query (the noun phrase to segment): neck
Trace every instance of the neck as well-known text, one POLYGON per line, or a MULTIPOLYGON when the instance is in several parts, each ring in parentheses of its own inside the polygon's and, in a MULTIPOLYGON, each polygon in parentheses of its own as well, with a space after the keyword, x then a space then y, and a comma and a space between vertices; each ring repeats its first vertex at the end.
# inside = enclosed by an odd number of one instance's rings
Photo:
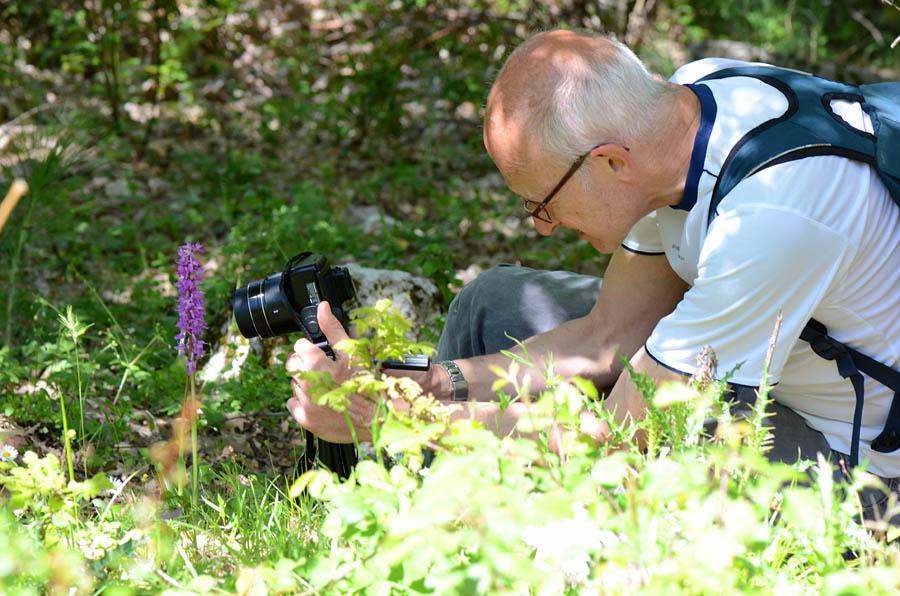
POLYGON ((649 193, 652 198, 653 210, 666 206, 677 206, 682 200, 687 176, 689 169, 695 138, 700 125, 701 115, 700 103, 695 94, 685 87, 679 86, 667 97, 665 106, 661 111, 652 141, 643 148, 646 154, 647 178, 650 182, 649 193))

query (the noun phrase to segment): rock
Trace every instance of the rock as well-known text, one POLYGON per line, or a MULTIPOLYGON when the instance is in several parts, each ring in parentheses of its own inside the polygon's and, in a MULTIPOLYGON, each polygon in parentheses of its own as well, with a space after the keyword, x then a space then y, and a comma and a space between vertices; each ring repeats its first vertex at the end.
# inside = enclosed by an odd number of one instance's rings
POLYGON ((107 195, 111 197, 128 197, 131 193, 130 187, 128 181, 124 179, 116 179, 106 184, 104 188, 107 195))
POLYGON ((385 215, 379 208, 372 206, 363 206, 354 209, 347 214, 346 219, 346 223, 351 226, 361 226, 364 235, 377 235, 382 233, 385 226, 391 227, 396 223, 396 219, 385 215))
POLYGON ((412 322, 416 341, 424 339, 421 329, 423 327, 434 329, 437 318, 442 312, 442 296, 440 290, 431 280, 400 271, 368 268, 351 263, 346 265, 354 282, 357 293, 357 300, 360 306, 374 306, 377 301, 384 298, 390 299, 393 306, 412 322))

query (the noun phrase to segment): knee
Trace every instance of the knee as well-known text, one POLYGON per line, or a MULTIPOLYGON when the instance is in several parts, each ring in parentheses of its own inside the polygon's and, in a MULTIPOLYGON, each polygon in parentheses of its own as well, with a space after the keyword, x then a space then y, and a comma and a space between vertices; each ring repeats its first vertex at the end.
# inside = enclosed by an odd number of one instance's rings
POLYGON ((512 265, 502 264, 493 267, 484 272, 463 287, 461 291, 454 297, 449 308, 448 320, 460 316, 469 319, 478 311, 493 311, 497 307, 502 307, 503 301, 508 301, 517 294, 511 291, 517 277, 525 268, 512 265))
POLYGON ((438 343, 438 359, 466 358, 492 352, 503 347, 508 347, 512 343, 503 336, 508 326, 502 320, 503 316, 498 313, 511 313, 514 309, 510 303, 516 293, 511 290, 511 285, 517 282, 513 278, 515 271, 523 269, 519 267, 501 265, 484 272, 463 288, 451 302, 442 334, 438 343))

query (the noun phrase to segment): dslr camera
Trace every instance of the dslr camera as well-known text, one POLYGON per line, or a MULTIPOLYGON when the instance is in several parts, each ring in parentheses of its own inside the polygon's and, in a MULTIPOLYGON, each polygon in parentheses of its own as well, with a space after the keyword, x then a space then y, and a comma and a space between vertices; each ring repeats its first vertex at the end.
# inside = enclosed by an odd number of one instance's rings
POLYGON ((346 325, 343 303, 355 297, 355 292, 350 275, 346 267, 329 267, 326 256, 304 251, 290 259, 282 272, 277 272, 234 291, 233 298, 234 315, 241 333, 245 338, 281 336, 301 331, 317 346, 330 353, 331 349, 318 324, 316 315, 318 303, 328 301, 333 312, 340 322, 346 325))
MULTIPOLYGON (((302 331, 309 340, 334 359, 334 354, 318 324, 316 313, 319 302, 328 301, 337 319, 346 327, 345 302, 355 297, 354 285, 346 267, 329 267, 326 256, 304 251, 290 259, 283 270, 234 291, 232 298, 234 314, 240 332, 245 338, 261 337, 268 338, 302 331)), ((354 444, 335 444, 321 440, 306 430, 306 449, 298 464, 298 472, 304 472, 319 462, 343 478, 348 477, 358 458, 354 444)))

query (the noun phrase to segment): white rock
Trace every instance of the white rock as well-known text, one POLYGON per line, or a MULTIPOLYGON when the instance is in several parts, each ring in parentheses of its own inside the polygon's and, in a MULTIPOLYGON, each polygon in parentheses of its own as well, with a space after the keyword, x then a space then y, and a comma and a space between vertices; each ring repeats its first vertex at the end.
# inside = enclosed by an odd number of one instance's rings
POLYGON ((435 329, 435 321, 442 311, 442 299, 440 290, 431 280, 400 271, 368 268, 351 263, 346 265, 355 285, 359 306, 373 307, 378 300, 386 298, 390 299, 393 306, 412 322, 416 340, 424 339, 420 327, 435 329))
POLYGON ((364 235, 375 235, 379 234, 383 231, 385 226, 391 227, 396 223, 395 219, 384 214, 381 210, 374 206, 364 206, 356 208, 346 215, 346 222, 349 226, 358 225, 362 228, 364 235))

